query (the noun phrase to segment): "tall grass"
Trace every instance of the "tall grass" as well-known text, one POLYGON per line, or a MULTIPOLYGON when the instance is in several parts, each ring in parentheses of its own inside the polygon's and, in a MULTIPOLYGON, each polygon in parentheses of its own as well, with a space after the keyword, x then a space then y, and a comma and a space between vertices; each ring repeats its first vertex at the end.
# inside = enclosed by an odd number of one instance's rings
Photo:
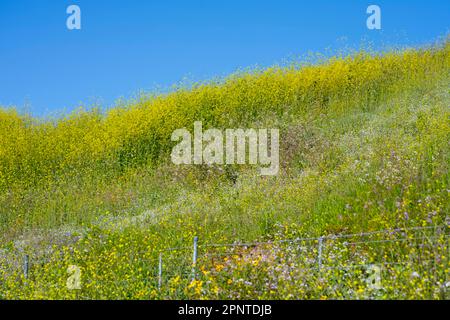
POLYGON ((52 260, 36 271, 36 278, 26 290, 14 281, 4 281, 4 297, 77 297, 64 288, 65 269, 70 262, 80 264, 89 275, 92 286, 85 289, 83 297, 160 297, 144 279, 131 287, 111 285, 129 274, 138 278, 148 276, 149 267, 142 265, 142 259, 156 259, 159 249, 187 244, 198 234, 204 243, 264 239, 272 239, 282 231, 286 237, 357 232, 389 228, 448 223, 449 201, 450 81, 450 45, 448 41, 437 46, 377 54, 360 53, 351 56, 331 58, 316 65, 281 67, 233 75, 223 81, 199 84, 167 94, 141 99, 107 111, 80 109, 65 117, 54 119, 36 119, 12 110, 0 110, 0 228, 7 255, 18 250, 30 250, 37 255, 44 249, 57 252, 62 248, 68 252, 63 260, 52 260), (195 166, 179 167, 170 163, 171 134, 174 129, 185 127, 192 131, 194 121, 202 120, 205 127, 227 128, 250 127, 279 127, 281 134, 281 171, 278 177, 259 177, 252 166, 195 166), (44 282, 60 284, 50 289, 44 282), (146 251, 141 257, 135 253, 146 251))

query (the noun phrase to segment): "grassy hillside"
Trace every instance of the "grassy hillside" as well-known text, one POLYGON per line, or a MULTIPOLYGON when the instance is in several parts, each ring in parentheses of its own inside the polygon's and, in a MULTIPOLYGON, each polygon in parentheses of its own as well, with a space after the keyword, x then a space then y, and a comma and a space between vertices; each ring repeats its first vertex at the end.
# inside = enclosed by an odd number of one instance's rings
MULTIPOLYGON (((449 275, 447 230, 436 238, 438 245, 422 253, 436 263, 417 271, 415 266, 399 269, 395 282, 386 281, 387 290, 367 293, 359 280, 339 274, 319 274, 311 279, 297 274, 284 282, 276 275, 277 285, 267 291, 267 273, 276 256, 280 265, 288 264, 276 254, 258 248, 269 258, 266 263, 244 260, 259 254, 240 252, 232 267, 214 259, 200 266, 202 280, 191 281, 175 269, 182 261, 167 262, 174 256, 166 254, 164 290, 158 290, 156 276, 159 252, 167 248, 191 246, 193 236, 199 236, 202 245, 240 241, 267 241, 366 232, 384 229, 449 225, 450 106, 450 45, 448 41, 437 46, 378 54, 361 53, 343 57, 335 57, 314 65, 296 65, 238 74, 221 81, 180 88, 172 93, 142 98, 106 112, 80 109, 64 118, 42 120, 19 114, 13 110, 0 109, 0 240, 0 297, 7 298, 228 298, 272 298, 369 297, 440 298, 449 275), (253 166, 177 166, 170 163, 171 134, 175 129, 185 127, 192 131, 194 121, 203 121, 204 128, 280 128, 280 170, 279 176, 261 177, 253 166), (82 271, 82 290, 67 290, 68 265, 78 265, 82 271), (20 264, 25 254, 29 254, 32 266, 28 280, 23 278, 20 264), (247 268, 259 267, 260 274, 246 288, 244 280, 252 274, 247 268), (342 290, 327 291, 327 287, 340 279, 348 282, 342 290), (411 280, 415 271, 421 275, 411 280)), ((359 253, 372 262, 381 261, 388 252, 400 259, 413 261, 418 253, 408 247, 394 246, 383 251, 366 248, 359 253)), ((332 254, 329 263, 335 265, 350 264, 356 256, 332 254)), ((192 253, 181 251, 173 255, 189 259, 192 253)), ((341 246, 329 251, 343 253, 341 246)))

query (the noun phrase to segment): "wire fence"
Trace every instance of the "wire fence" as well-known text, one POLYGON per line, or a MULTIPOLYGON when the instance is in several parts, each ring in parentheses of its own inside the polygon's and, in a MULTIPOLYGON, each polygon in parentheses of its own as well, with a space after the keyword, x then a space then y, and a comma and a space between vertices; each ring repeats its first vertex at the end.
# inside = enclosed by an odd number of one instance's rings
MULTIPOLYGON (((172 282, 184 282, 189 285, 196 281, 206 283, 226 283, 231 286, 237 283, 241 288, 246 286, 252 290, 261 290, 260 295, 265 296, 265 292, 278 291, 284 286, 288 290, 290 285, 309 286, 319 283, 334 283, 333 292, 345 291, 346 282, 341 279, 362 283, 365 289, 372 289, 374 293, 389 287, 394 291, 401 287, 400 282, 414 284, 416 279, 426 274, 428 290, 439 290, 441 298, 448 298, 449 276, 449 226, 431 226, 386 230, 354 234, 330 235, 318 237, 290 239, 283 239, 265 242, 232 243, 226 244, 202 244, 199 239, 195 238, 191 247, 171 248, 160 253, 158 269, 158 287, 164 296, 174 296, 170 289, 172 282)), ((225 297, 234 298, 230 295, 225 297)))
MULTIPOLYGON (((356 297, 355 289, 368 292, 370 298, 386 293, 399 298, 408 290, 422 290, 444 299, 449 299, 449 267, 450 252, 449 240, 450 226, 446 225, 394 229, 352 234, 327 235, 315 237, 250 242, 220 243, 204 243, 197 237, 193 237, 191 246, 172 248, 161 251, 157 258, 146 256, 146 252, 124 252, 124 261, 129 261, 130 266, 138 264, 144 273, 136 278, 112 279, 97 279, 97 285, 112 286, 123 289, 139 281, 158 290, 160 298, 183 298, 187 296, 186 290, 191 290, 199 296, 203 295, 220 298, 251 298, 256 296, 264 298, 291 298, 314 297, 325 295, 336 297, 356 297)), ((48 264, 50 257, 56 260, 54 253, 48 255, 44 253, 35 257, 28 254, 13 256, 7 264, 10 269, 22 269, 24 279, 29 279, 34 266, 48 264)))

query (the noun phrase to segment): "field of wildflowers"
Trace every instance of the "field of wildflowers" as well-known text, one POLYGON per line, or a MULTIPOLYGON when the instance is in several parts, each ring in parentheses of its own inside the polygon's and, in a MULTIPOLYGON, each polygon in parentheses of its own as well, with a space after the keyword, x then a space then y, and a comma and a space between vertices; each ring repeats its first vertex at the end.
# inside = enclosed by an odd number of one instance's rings
POLYGON ((372 298, 377 299, 449 299, 450 275, 448 236, 450 225, 450 44, 449 40, 426 48, 396 50, 380 54, 363 52, 329 58, 313 64, 297 64, 239 73, 226 79, 179 88, 170 93, 142 97, 107 111, 82 108, 66 116, 52 119, 40 119, 19 113, 13 109, 0 109, 0 299, 215 299, 219 298, 280 299, 372 298), (280 174, 262 178, 250 165, 202 166, 176 166, 170 162, 171 134, 177 128, 192 128, 195 120, 214 128, 271 127, 280 128, 280 174), (367 265, 381 265, 381 288, 372 289, 366 281, 367 265), (375 238, 338 240, 340 235, 403 229, 375 238), (202 245, 194 279, 191 270, 193 236, 198 236, 202 245), (80 290, 67 288, 71 265, 80 269, 80 290), (321 269, 317 267, 318 240, 293 240, 326 236, 321 269), (255 246, 207 247, 213 245, 257 241, 263 244, 255 246), (158 284, 159 253, 163 253, 164 280, 158 284), (30 257, 27 277, 22 270, 24 256, 30 257))

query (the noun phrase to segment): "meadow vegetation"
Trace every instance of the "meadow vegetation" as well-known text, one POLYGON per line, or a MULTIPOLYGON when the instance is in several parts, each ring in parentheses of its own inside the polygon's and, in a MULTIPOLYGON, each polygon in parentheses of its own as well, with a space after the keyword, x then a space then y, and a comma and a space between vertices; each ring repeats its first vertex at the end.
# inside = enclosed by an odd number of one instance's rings
POLYGON ((449 275, 448 233, 450 226, 450 144, 450 44, 449 40, 429 47, 374 53, 362 52, 330 58, 314 64, 296 64, 235 74, 223 80, 204 83, 162 94, 142 97, 108 110, 81 108, 64 117, 39 119, 4 108, 0 112, 0 298, 146 299, 177 298, 448 298, 449 275), (259 247, 238 252, 223 251, 221 259, 207 259, 198 265, 199 277, 193 281, 181 267, 192 254, 188 249, 170 254, 165 249, 177 247, 190 247, 194 236, 198 236, 202 245, 338 235, 417 226, 423 227, 440 226, 432 246, 415 246, 361 247, 355 257, 340 243, 328 248, 327 265, 340 266, 381 261, 412 261, 409 265, 392 268, 382 290, 369 291, 360 278, 361 271, 323 271, 319 273, 302 272, 302 266, 309 266, 316 252, 294 259, 290 247, 259 247), (276 176, 260 176, 255 165, 179 166, 170 163, 171 135, 175 129, 186 127, 190 131, 195 121, 202 121, 204 128, 280 128, 280 173, 276 176), (82 290, 67 290, 68 265, 78 265, 82 272, 82 290), (165 253, 163 290, 158 289, 157 271, 159 252, 165 253), (31 258, 30 276, 26 280, 21 269, 22 259, 27 253, 31 258), (423 257, 432 264, 418 264, 423 257))

